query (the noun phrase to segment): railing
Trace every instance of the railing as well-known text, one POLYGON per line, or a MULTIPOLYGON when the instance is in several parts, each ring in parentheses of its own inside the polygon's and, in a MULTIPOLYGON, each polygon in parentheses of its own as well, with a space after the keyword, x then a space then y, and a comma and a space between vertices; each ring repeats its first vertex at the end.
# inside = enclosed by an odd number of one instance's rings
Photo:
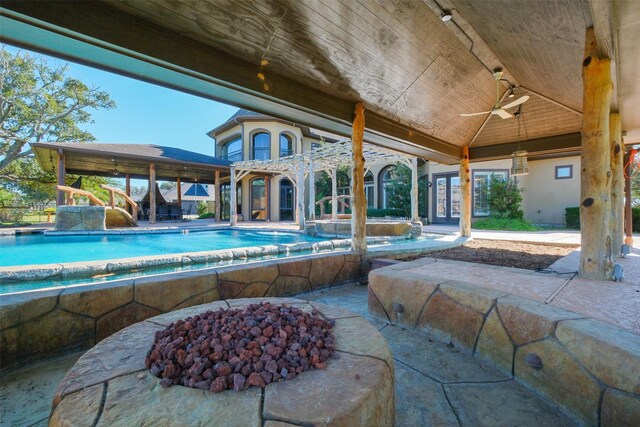
POLYGON ((110 204, 111 208, 115 208, 115 196, 116 194, 122 197, 125 201, 127 203, 131 206, 131 212, 134 222, 137 223, 138 213, 139 208, 137 203, 128 195, 123 191, 117 188, 112 187, 105 184, 101 184, 100 187, 108 191, 110 196, 110 204))
POLYGON ((56 185, 56 189, 64 192, 69 195, 68 200, 68 204, 72 206, 75 205, 75 199, 72 197, 75 195, 86 197, 97 206, 105 206, 105 204, 102 200, 98 199, 95 195, 87 191, 71 187, 59 185, 56 185))

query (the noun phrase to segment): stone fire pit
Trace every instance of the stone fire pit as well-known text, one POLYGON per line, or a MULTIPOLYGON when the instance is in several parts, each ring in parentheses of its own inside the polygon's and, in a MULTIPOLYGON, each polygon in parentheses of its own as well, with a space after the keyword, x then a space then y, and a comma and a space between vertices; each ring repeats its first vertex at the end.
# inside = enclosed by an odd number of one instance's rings
POLYGON ((53 402, 54 411, 49 426, 76 425, 176 425, 275 426, 287 421, 299 425, 392 426, 394 418, 394 392, 393 361, 383 336, 363 318, 340 308, 288 298, 265 298, 222 301, 188 308, 161 315, 133 325, 102 341, 82 356, 60 383, 53 402), (145 357, 154 340, 154 333, 175 321, 210 310, 242 307, 262 301, 269 301, 275 304, 289 304, 310 312, 316 307, 324 318, 336 320, 333 329, 336 351, 335 357, 328 361, 326 369, 306 371, 291 380, 268 384, 264 389, 250 388, 241 392, 230 390, 219 393, 178 386, 164 388, 160 386, 160 379, 150 374, 144 364, 145 357))

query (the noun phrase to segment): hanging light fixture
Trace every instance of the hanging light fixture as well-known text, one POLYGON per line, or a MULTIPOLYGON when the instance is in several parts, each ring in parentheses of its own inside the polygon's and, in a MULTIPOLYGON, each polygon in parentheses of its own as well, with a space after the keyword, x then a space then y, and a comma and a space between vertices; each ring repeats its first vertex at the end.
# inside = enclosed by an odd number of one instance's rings
POLYGON ((527 151, 520 149, 520 123, 522 114, 521 109, 521 105, 514 114, 517 118, 518 122, 518 131, 517 142, 518 148, 512 155, 512 166, 510 171, 512 176, 516 176, 527 175, 529 174, 527 151))

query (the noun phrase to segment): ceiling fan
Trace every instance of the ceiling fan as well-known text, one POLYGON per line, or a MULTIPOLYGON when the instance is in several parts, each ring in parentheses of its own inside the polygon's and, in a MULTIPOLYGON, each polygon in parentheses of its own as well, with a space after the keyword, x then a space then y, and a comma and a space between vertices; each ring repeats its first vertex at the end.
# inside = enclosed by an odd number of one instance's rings
MULTIPOLYGON (((500 104, 500 81, 502 80, 503 72, 501 68, 495 68, 493 75, 496 81, 496 103, 492 110, 483 112, 464 114, 460 114, 460 116, 467 117, 486 114, 488 113, 499 116, 504 119, 515 117, 506 110, 522 104, 528 100, 530 96, 523 96, 514 101, 502 106, 500 104)), ((510 97, 513 93, 513 88, 510 83, 510 97)))

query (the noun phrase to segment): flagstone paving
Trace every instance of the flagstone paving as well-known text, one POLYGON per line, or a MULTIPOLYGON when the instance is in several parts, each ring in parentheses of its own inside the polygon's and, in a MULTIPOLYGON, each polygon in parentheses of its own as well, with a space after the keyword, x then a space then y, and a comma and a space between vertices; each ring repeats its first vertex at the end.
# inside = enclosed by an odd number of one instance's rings
MULTIPOLYGON (((576 425, 573 421, 562 414, 554 407, 508 376, 480 363, 472 356, 450 343, 442 343, 426 335, 406 330, 369 316, 367 309, 367 286, 354 284, 298 295, 297 298, 304 299, 347 309, 366 318, 383 334, 394 357, 395 366, 396 426, 551 426, 576 425)), ((45 426, 56 387, 63 375, 75 362, 80 355, 76 354, 11 372, 4 373, 0 380, 0 426, 45 426)))

